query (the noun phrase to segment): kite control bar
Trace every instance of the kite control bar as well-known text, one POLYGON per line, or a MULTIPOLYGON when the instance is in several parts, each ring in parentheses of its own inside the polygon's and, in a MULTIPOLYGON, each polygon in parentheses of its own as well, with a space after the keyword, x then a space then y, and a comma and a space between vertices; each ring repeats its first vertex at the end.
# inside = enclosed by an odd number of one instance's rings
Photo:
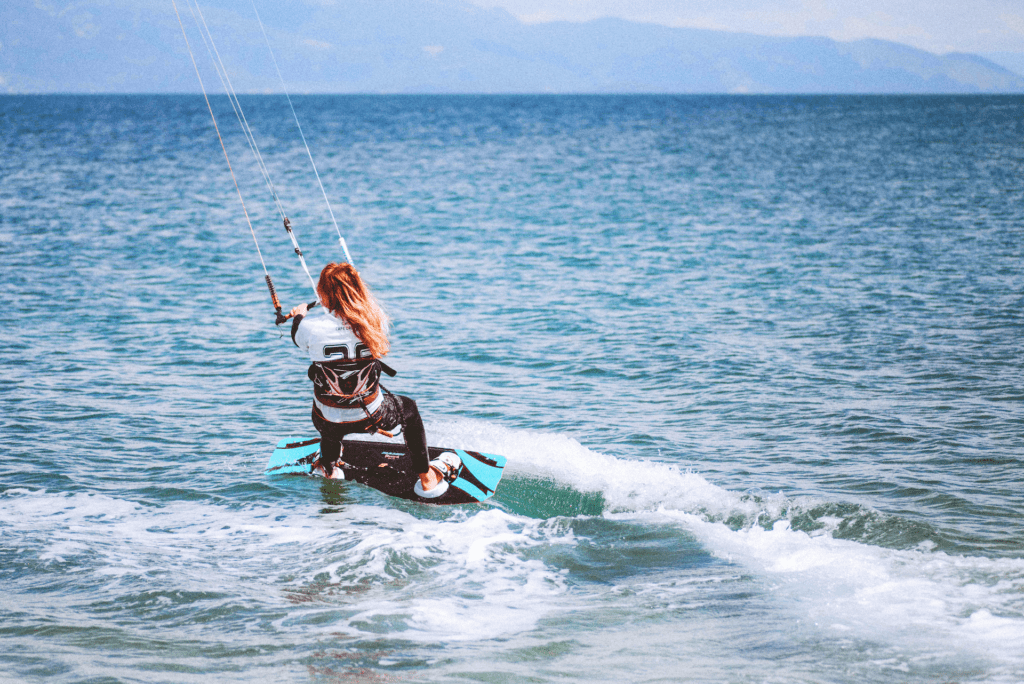
MULTIPOLYGON (((277 295, 276 290, 268 273, 265 278, 275 309, 276 315, 275 325, 280 325, 292 318, 291 312, 287 315, 282 312, 282 307, 277 295)), ((316 300, 307 304, 307 310, 316 306, 320 303, 316 300)))
MULTIPOLYGON (((291 319, 292 315, 291 313, 287 314, 283 314, 279 306, 278 306, 276 310, 276 318, 275 325, 279 325, 291 319)), ((312 308, 318 305, 320 303, 315 300, 307 304, 307 310, 312 308)))

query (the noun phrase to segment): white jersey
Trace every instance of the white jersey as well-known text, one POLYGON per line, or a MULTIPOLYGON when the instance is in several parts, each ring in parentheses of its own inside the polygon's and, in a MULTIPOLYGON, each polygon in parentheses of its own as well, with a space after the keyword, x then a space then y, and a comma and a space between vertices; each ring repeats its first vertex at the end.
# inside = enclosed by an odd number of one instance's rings
MULTIPOLYGON (((372 354, 367 346, 359 340, 345 321, 325 310, 320 314, 303 317, 293 329, 293 340, 298 347, 308 354, 311 362, 319 363, 353 361, 373 358, 372 354)), ((347 423, 361 420, 367 417, 367 412, 372 413, 380 407, 383 401, 383 393, 377 391, 375 397, 365 408, 341 408, 328 405, 320 400, 314 392, 314 402, 325 419, 333 423, 347 423)))

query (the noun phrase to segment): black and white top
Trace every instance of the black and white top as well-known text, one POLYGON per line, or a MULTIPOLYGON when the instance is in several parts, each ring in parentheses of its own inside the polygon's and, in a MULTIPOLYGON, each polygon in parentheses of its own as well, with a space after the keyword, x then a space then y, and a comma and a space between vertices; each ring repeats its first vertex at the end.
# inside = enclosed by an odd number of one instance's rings
POLYGON ((325 310, 319 314, 308 316, 296 316, 292 326, 292 339, 297 346, 309 355, 311 363, 308 374, 314 385, 314 403, 324 418, 331 423, 348 423, 364 420, 381 406, 383 398, 379 383, 381 368, 379 361, 373 357, 368 347, 357 338, 346 321, 325 310))

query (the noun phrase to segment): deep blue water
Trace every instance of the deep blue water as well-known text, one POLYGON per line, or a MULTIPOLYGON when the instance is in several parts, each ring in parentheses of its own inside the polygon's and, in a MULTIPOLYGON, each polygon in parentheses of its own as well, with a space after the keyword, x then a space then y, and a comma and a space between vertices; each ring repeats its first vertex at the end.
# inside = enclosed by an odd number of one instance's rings
MULTIPOLYGON (((21 681, 948 682, 1024 682, 1024 97, 299 97, 295 105, 353 259, 394 318, 391 390, 417 398, 433 444, 504 453, 510 466, 492 505, 439 509, 391 499, 355 484, 262 474, 279 437, 312 434, 306 364, 274 320, 257 255, 204 102, 193 96, 0 97, 0 280, 7 313, 0 340, 0 645, 0 679, 21 681)), ((334 229, 283 97, 242 97, 242 104, 312 269, 341 258, 334 229)), ((264 258, 287 308, 313 295, 223 97, 213 103, 264 258)))

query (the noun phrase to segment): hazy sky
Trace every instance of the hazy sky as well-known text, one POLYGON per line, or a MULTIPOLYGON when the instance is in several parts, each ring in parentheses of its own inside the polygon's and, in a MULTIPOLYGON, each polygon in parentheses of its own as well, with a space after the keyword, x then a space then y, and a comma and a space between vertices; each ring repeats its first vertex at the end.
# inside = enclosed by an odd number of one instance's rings
POLYGON ((524 21, 535 22, 559 19, 578 21, 610 16, 680 27, 693 27, 787 36, 802 35, 826 36, 838 40, 850 40, 868 37, 897 41, 933 52, 1024 52, 1024 0, 469 0, 479 6, 504 8, 524 21))

